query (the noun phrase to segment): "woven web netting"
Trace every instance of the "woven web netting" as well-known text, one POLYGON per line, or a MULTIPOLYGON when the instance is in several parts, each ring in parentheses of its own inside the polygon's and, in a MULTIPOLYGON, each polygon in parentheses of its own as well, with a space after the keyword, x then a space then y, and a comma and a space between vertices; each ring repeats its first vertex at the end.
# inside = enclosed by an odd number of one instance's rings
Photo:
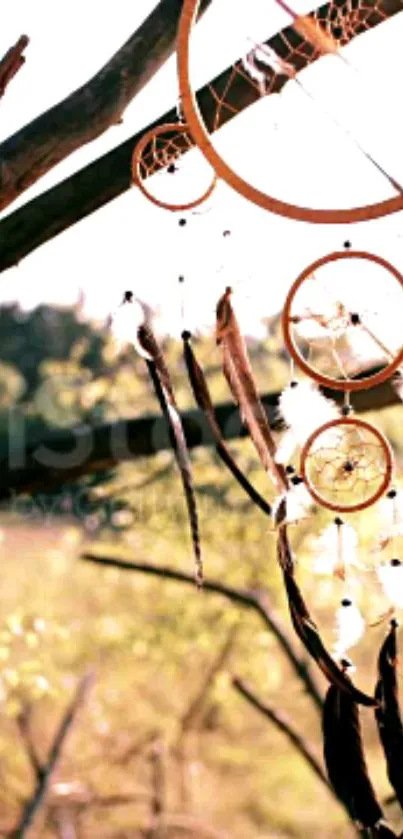
MULTIPOLYGON (((398 3, 335 0, 318 8, 311 16, 340 48, 350 45, 340 56, 324 56, 298 29, 286 13, 267 0, 234 3, 229 0, 218 0, 197 27, 193 27, 190 46, 190 70, 193 90, 200 88, 200 68, 207 53, 210 65, 222 69, 201 91, 198 101, 204 124, 209 133, 225 126, 213 139, 213 144, 231 168, 252 185, 282 200, 309 207, 350 207, 384 200, 397 194, 390 180, 403 181, 403 166, 400 161, 401 127, 392 107, 394 79, 400 76, 403 61, 397 47, 403 31, 398 3), (227 61, 229 41, 237 44, 237 60, 227 61), (235 37, 223 39, 223 31, 233 31, 235 37), (392 179, 385 178, 380 169, 385 169, 392 179), (378 168, 363 152, 373 157, 378 168)), ((301 13, 297 3, 292 10, 301 13)))

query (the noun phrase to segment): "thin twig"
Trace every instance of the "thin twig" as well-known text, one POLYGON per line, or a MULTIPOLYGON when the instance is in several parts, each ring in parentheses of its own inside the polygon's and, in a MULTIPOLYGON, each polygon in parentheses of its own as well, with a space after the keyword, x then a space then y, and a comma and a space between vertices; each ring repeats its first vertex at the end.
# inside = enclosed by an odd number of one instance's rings
POLYGON ((21 68, 25 62, 25 58, 22 53, 25 50, 29 43, 29 39, 26 35, 22 35, 13 47, 11 47, 0 61, 0 98, 3 96, 9 83, 21 68))
POLYGON ((294 724, 289 720, 283 712, 277 710, 267 703, 262 701, 252 690, 246 682, 238 677, 234 677, 232 681, 233 687, 257 710, 274 724, 289 740, 315 774, 333 795, 333 790, 327 778, 324 770, 312 747, 300 732, 296 728, 294 724))
POLYGON ((72 700, 66 710, 54 737, 46 763, 37 769, 35 788, 32 796, 26 803, 18 826, 12 833, 9 839, 25 839, 38 811, 42 805, 50 786, 53 774, 59 762, 66 737, 70 732, 79 711, 88 693, 94 682, 95 674, 91 671, 85 675, 79 683, 72 700))
MULTIPOLYGON (((336 800, 342 805, 351 821, 351 817, 343 802, 337 796, 328 780, 320 761, 313 748, 290 720, 286 716, 283 712, 277 710, 267 703, 262 701, 252 690, 246 682, 238 677, 234 677, 232 683, 234 688, 258 711, 275 725, 288 739, 309 766, 310 768, 336 800)), ((362 834, 361 833, 353 822, 353 827, 358 836, 362 834)))
MULTIPOLYGON (((321 713, 323 702, 320 690, 310 670, 308 662, 299 655, 292 641, 288 636, 280 621, 271 608, 267 593, 260 591, 253 591, 233 587, 207 577, 203 584, 204 592, 210 591, 221 595, 237 604, 255 611, 269 630, 276 638, 279 644, 316 708, 321 713)), ((105 566, 114 567, 127 571, 135 571, 158 577, 183 583, 194 587, 194 579, 192 575, 166 566, 158 566, 148 562, 128 562, 112 557, 86 552, 80 557, 84 560, 105 566)))

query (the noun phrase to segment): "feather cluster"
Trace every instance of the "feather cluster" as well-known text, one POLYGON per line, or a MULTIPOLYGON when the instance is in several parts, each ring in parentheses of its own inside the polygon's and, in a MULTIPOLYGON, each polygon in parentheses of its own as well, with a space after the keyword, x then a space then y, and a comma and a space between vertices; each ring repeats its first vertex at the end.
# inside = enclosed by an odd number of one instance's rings
POLYGON ((198 517, 190 460, 181 419, 178 410, 169 372, 161 350, 150 326, 146 321, 146 313, 139 302, 134 300, 132 292, 125 292, 123 303, 118 310, 127 330, 126 336, 145 360, 154 389, 163 414, 167 422, 172 447, 181 476, 187 507, 196 568, 196 581, 198 586, 202 586, 203 572, 198 517), (130 323, 133 330, 131 337, 129 330, 130 323), (126 310, 123 316, 120 310, 126 310))
POLYGON ((375 696, 379 703, 375 711, 375 715, 379 733, 386 761, 388 777, 392 787, 401 806, 403 807, 403 726, 399 704, 397 670, 397 643, 396 634, 397 624, 393 620, 389 632, 381 647, 378 660, 378 680, 375 692, 375 696))
MULTIPOLYGON (((328 422, 338 419, 340 415, 336 404, 324 396, 315 385, 307 381, 292 381, 284 390, 280 396, 279 403, 279 412, 288 430, 285 433, 276 451, 275 457, 276 463, 283 464, 290 461, 297 447, 302 447, 317 428, 328 422)), ((324 435, 326 439, 321 439, 321 444, 331 447, 335 445, 340 436, 340 429, 331 429, 324 435)))
POLYGON ((357 558, 357 554, 358 538, 355 530, 351 525, 347 524, 340 518, 336 517, 333 522, 325 528, 319 536, 314 546, 314 554, 313 569, 316 573, 334 575, 343 580, 345 580, 351 567, 361 568, 357 558))
MULTIPOLYGON (((331 684, 327 692, 323 712, 324 758, 329 779, 336 794, 343 803, 359 829, 372 831, 370 836, 394 836, 390 829, 383 820, 383 813, 370 779, 364 753, 358 707, 351 693, 331 684)), ((346 681, 350 681, 349 677, 345 674, 346 681)))

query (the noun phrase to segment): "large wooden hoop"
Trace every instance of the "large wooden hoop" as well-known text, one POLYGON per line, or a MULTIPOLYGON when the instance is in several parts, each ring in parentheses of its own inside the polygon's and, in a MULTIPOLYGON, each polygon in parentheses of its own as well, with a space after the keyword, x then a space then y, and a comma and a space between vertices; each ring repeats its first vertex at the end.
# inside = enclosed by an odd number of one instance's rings
POLYGON ((347 209, 317 209, 302 207, 279 200, 259 190, 243 179, 226 163, 213 146, 203 121, 192 87, 190 76, 190 40, 192 29, 198 14, 201 0, 184 0, 183 8, 179 24, 177 54, 179 84, 182 108, 193 139, 214 169, 217 175, 236 191, 248 200, 264 209, 295 220, 317 223, 335 224, 356 222, 379 218, 403 209, 403 195, 399 194, 391 198, 375 203, 347 209))
POLYGON ((166 133, 185 134, 190 133, 186 125, 177 123, 167 123, 155 127, 145 133, 135 147, 132 157, 132 162, 131 164, 133 181, 138 187, 145 197, 158 207, 169 210, 173 212, 190 210, 197 207, 210 197, 215 188, 217 181, 217 176, 214 171, 212 180, 205 192, 198 198, 187 203, 169 204, 155 197, 145 186, 144 180, 141 176, 140 169, 143 153, 150 141, 166 133))
POLYGON ((317 260, 306 268, 294 282, 287 296, 282 312, 281 319, 284 341, 291 356, 295 362, 308 376, 316 381, 322 386, 341 391, 353 392, 374 387, 389 379, 393 374, 403 363, 403 345, 392 361, 377 373, 362 379, 337 379, 318 373, 303 357, 293 337, 291 310, 295 295, 306 279, 321 267, 335 261, 354 258, 363 259, 380 266, 393 276, 400 285, 403 293, 403 275, 391 264, 380 256, 364 251, 342 251, 331 253, 317 260))
POLYGON ((350 417, 341 417, 324 424, 317 429, 310 436, 303 447, 301 454, 300 470, 307 489, 312 497, 318 504, 336 512, 356 512, 361 511, 371 506, 382 497, 389 487, 392 479, 393 471, 393 455, 390 445, 385 437, 376 427, 361 419, 350 417), (367 500, 351 505, 333 503, 324 498, 311 482, 308 472, 307 463, 311 448, 321 434, 339 425, 348 425, 360 428, 370 433, 376 438, 382 449, 385 457, 385 471, 378 490, 367 500))

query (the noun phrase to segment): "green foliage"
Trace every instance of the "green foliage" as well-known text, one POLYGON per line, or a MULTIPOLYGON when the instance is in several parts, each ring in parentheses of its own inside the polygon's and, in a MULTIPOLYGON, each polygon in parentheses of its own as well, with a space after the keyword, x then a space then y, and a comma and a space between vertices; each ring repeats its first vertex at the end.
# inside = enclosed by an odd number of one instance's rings
MULTIPOLYGON (((318 716, 278 645, 256 615, 220 597, 164 580, 83 563, 79 558, 84 549, 193 572, 187 520, 180 482, 170 451, 120 467, 113 474, 66 488, 56 497, 51 516, 40 513, 38 505, 4 513, 1 520, 0 683, 0 832, 17 824, 22 801, 32 793, 32 773, 17 723, 22 714, 28 714, 32 737, 43 760, 78 678, 91 666, 96 672, 96 684, 68 739, 48 800, 32 830, 32 839, 62 837, 61 820, 76 827, 78 836, 105 839, 152 837, 146 830, 155 794, 153 778, 153 742, 162 744, 166 811, 194 828, 173 827, 157 839, 214 836, 235 839, 278 839, 285 837, 336 839, 353 835, 343 812, 282 735, 243 701, 231 686, 232 673, 247 679, 259 695, 288 714, 320 752, 320 725, 318 716), (75 494, 82 493, 80 505, 74 505, 75 494)), ((59 313, 38 339, 34 366, 25 365, 20 343, 7 361, 7 402, 15 400, 30 417, 58 425, 154 413, 157 409, 142 361, 128 354, 119 360, 114 347, 105 336, 66 314, 66 340, 48 334, 52 322, 59 329, 65 313, 59 313)), ((275 537, 268 519, 251 505, 209 449, 199 449, 191 453, 200 515, 206 575, 237 587, 264 587, 290 638, 292 634, 275 557, 275 537)), ((330 518, 323 513, 293 529, 293 546, 298 557, 301 584, 328 644, 332 642, 332 615, 341 585, 312 577, 310 560, 313 536, 330 518)), ((266 344, 252 346, 253 363, 261 390, 282 386, 286 375, 285 360, 278 355, 279 342, 272 337, 266 344)), ((214 343, 201 341, 197 349, 216 401, 229 398, 214 343)), ((372 629, 357 656, 357 681, 368 691, 373 687, 376 650, 384 629, 372 629)), ((231 444, 239 463, 268 499, 274 494, 247 439, 231 444)), ((192 405, 179 346, 169 341, 165 348, 182 409, 192 405)), ((388 793, 386 777, 368 710, 364 714, 372 773, 382 797, 388 793)), ((357 518, 367 560, 370 540, 376 533, 376 520, 370 515, 357 518)), ((384 415, 390 437, 397 437, 400 413, 395 408, 384 415)), ((377 592, 369 584, 367 604, 375 618, 379 614, 377 592)))

